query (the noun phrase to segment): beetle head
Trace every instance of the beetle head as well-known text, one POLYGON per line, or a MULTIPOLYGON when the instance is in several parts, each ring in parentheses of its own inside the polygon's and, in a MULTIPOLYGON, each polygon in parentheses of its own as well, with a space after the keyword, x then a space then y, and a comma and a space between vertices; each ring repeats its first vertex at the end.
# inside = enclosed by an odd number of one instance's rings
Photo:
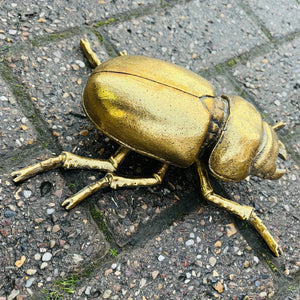
POLYGON ((254 106, 242 98, 237 96, 222 96, 229 101, 229 116, 224 128, 221 133, 219 138, 211 152, 208 163, 211 173, 216 177, 222 180, 236 182, 244 179, 249 175, 255 175, 259 177, 270 179, 279 179, 285 172, 286 170, 278 169, 276 165, 277 157, 286 159, 286 151, 284 145, 278 139, 275 130, 282 128, 284 124, 280 123, 272 127, 263 121, 259 113, 254 106))
POLYGON ((268 123, 263 122, 263 133, 261 142, 252 161, 251 174, 264 178, 269 179, 278 179, 285 173, 285 169, 279 169, 276 164, 277 158, 278 157, 285 160, 287 155, 285 147, 281 141, 277 137, 275 130, 283 127, 285 124, 281 123, 276 124, 272 127, 267 124, 268 123))

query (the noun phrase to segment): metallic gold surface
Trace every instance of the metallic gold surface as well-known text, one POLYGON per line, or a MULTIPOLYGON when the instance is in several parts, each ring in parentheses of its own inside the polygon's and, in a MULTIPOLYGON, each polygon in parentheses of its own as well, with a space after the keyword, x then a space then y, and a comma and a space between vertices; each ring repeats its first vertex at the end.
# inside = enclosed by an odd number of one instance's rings
POLYGON ((256 214, 253 210, 248 221, 257 231, 260 234, 267 244, 272 251, 277 257, 283 253, 282 249, 280 247, 276 241, 265 226, 262 221, 256 214))
POLYGON ((201 191, 204 198, 208 201, 219 207, 223 208, 241 219, 247 221, 254 227, 264 240, 275 255, 278 256, 283 253, 278 244, 265 226, 262 221, 255 213, 253 207, 248 206, 239 204, 235 202, 222 197, 214 193, 209 180, 207 171, 205 165, 200 160, 196 160, 196 165, 200 181, 201 191))
MULTIPOLYGON (((285 173, 285 170, 277 169, 276 162, 277 157, 280 153, 279 150, 286 154, 283 144, 278 140, 274 129, 262 120, 261 116, 253 105, 238 96, 226 96, 230 104, 230 114, 226 126, 210 155, 209 162, 209 168, 213 175, 218 178, 225 181, 231 181, 235 182, 243 180, 250 174, 269 179, 277 179, 285 173)), ((282 124, 276 126, 278 127, 282 125, 282 124)))
MULTIPOLYGON (((193 163, 205 138, 208 127, 210 123, 211 115, 204 103, 198 97, 166 85, 160 84, 151 80, 127 74, 110 72, 106 71, 102 73, 97 72, 91 75, 88 81, 83 94, 83 106, 87 115, 95 125, 99 129, 119 143, 139 153, 182 167, 188 167, 193 163)), ((208 99, 212 102, 218 101, 214 98, 208 99)), ((136 56, 131 58, 135 60, 136 56)))
POLYGON ((165 163, 158 171, 157 173, 154 173, 152 177, 146 178, 127 178, 115 175, 114 173, 107 173, 102 179, 97 182, 90 185, 84 188, 74 195, 64 201, 62 204, 66 209, 70 209, 74 207, 83 200, 90 195, 103 188, 109 186, 113 189, 116 189, 120 187, 144 186, 151 186, 156 185, 161 183, 168 167, 168 164, 165 163))
POLYGON ((281 121, 272 127, 263 121, 255 107, 239 96, 229 96, 215 97, 213 88, 210 83, 201 77, 181 67, 155 59, 139 56, 123 56, 115 58, 101 64, 97 56, 92 50, 87 40, 81 40, 81 46, 87 58, 93 66, 98 66, 90 76, 83 93, 83 107, 87 115, 96 127, 121 145, 118 151, 107 160, 85 158, 66 152, 58 156, 11 173, 15 182, 21 181, 40 172, 59 167, 97 169, 108 172, 103 178, 83 189, 62 203, 68 210, 98 190, 108 186, 114 189, 129 186, 149 186, 161 183, 169 164, 181 167, 187 167, 195 163, 198 171, 203 196, 208 201, 251 223, 266 242, 276 256, 280 255, 280 248, 260 219, 255 214, 252 207, 239 204, 215 194, 209 182, 208 171, 214 176, 226 181, 240 181, 250 174, 269 179, 277 179, 283 175, 285 170, 278 169, 276 164, 277 156, 285 160, 287 155, 283 143, 278 140, 275 131, 285 126, 281 121), (162 167, 150 178, 127 178, 116 175, 119 164, 123 161, 130 150, 158 159, 162 162, 162 167))
POLYGON ((91 66, 95 68, 97 66, 101 64, 100 60, 99 59, 96 54, 97 53, 94 53, 92 49, 88 40, 86 39, 81 39, 80 42, 80 46, 86 57, 91 65, 91 66))

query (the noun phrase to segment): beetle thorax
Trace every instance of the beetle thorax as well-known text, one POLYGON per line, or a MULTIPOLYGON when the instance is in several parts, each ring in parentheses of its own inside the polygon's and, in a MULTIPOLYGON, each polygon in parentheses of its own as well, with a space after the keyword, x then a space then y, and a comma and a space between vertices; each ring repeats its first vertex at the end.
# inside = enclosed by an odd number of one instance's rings
POLYGON ((199 154, 200 156, 208 149, 214 146, 214 144, 218 141, 222 131, 224 129, 229 113, 229 108, 228 99, 224 96, 220 97, 203 97, 203 102, 207 108, 211 115, 210 121, 203 144, 201 146, 199 154))

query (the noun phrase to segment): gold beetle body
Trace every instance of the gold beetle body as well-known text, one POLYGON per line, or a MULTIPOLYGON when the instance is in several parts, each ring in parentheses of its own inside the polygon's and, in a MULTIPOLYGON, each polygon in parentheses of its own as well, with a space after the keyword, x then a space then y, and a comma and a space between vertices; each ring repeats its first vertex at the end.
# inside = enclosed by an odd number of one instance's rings
POLYGON ((273 129, 263 121, 260 115, 253 105, 238 96, 229 96, 215 97, 214 89, 208 81, 192 72, 179 66, 156 59, 140 56, 126 55, 111 59, 99 65, 93 72, 89 78, 83 93, 83 107, 86 114, 95 126, 117 142, 135 151, 173 165, 186 168, 191 165, 208 150, 211 151, 209 161, 209 170, 214 176, 226 181, 239 181, 251 174, 266 178, 276 179, 282 175, 282 171, 276 168, 276 159, 279 149, 278 141, 273 129))
POLYGON ((202 195, 208 201, 226 210, 253 225, 277 257, 281 252, 280 247, 251 207, 239 204, 215 194, 210 184, 207 170, 214 176, 225 181, 239 181, 251 174, 264 178, 276 179, 282 176, 285 171, 277 168, 276 164, 277 156, 286 159, 285 147, 277 138, 275 131, 285 125, 281 122, 271 127, 263 121, 255 107, 239 96, 228 96, 216 97, 213 88, 209 82, 192 72, 176 65, 147 57, 137 56, 123 56, 109 60, 102 65, 86 39, 81 41, 81 47, 92 65, 97 66, 89 78, 83 93, 83 107, 86 114, 95 126, 120 144, 119 150, 108 159, 94 159, 81 157, 65 151, 57 156, 13 172, 14 182, 20 182, 38 173, 58 167, 95 169, 108 172, 103 178, 91 184, 64 201, 62 205, 68 209, 72 208, 84 199, 98 190, 108 186, 114 189, 121 187, 140 186, 152 186, 161 183, 169 164, 185 168, 195 163, 199 177, 202 195), (128 178, 116 174, 119 164, 123 161, 130 150, 155 158, 162 162, 161 168, 154 173, 152 177, 142 178, 128 178))

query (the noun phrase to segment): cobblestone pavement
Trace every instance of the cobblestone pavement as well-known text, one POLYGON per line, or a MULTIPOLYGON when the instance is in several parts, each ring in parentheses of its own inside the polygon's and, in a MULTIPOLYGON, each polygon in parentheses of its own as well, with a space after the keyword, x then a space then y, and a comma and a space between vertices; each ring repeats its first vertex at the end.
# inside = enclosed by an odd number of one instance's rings
MULTIPOLYGON (((173 0, 127 1, 116 0, 88 1, 9 1, 0 1, 0 117, 0 171, 0 300, 27 299, 300 299, 299 276, 299 227, 300 69, 300 0, 211 0, 177 1, 173 0), (181 65, 203 76, 212 82, 218 94, 238 94, 254 104, 260 111, 266 121, 272 124, 282 120, 288 125, 277 134, 287 147, 289 158, 284 166, 289 171, 278 181, 261 180, 255 177, 233 184, 214 180, 213 185, 216 192, 235 201, 255 207, 257 213, 282 246, 283 255, 276 259, 254 229, 223 210, 212 206, 201 198, 199 183, 194 168, 184 169, 170 167, 162 184, 152 188, 122 189, 114 191, 107 189, 97 193, 70 211, 66 211, 60 204, 63 200, 99 177, 98 172, 83 170, 66 170, 56 169, 33 177, 19 184, 13 183, 10 173, 17 169, 58 154, 64 150, 88 157, 109 157, 118 146, 94 128, 84 115, 81 106, 81 92, 92 69, 78 46, 80 38, 88 38, 102 62, 117 55, 119 51, 126 50, 128 54, 139 54, 158 58, 181 65)), ((123 164, 120 173, 144 175, 150 174, 159 166, 156 161, 132 153, 123 164)))

